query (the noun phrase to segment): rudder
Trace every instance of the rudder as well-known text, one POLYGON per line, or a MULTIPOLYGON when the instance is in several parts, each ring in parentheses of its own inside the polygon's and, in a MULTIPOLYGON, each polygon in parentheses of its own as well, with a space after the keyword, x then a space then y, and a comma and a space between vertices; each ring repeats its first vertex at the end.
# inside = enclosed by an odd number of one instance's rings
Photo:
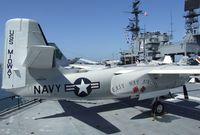
POLYGON ((5 32, 4 53, 3 67, 2 88, 5 89, 9 89, 18 88, 26 86, 27 70, 29 68, 32 66, 37 68, 33 62, 37 61, 36 65, 41 66, 41 63, 45 66, 42 67, 46 68, 45 62, 41 62, 37 63, 40 57, 45 57, 44 52, 48 52, 47 56, 48 55, 52 55, 51 56, 47 58, 51 59, 46 61, 50 62, 47 67, 52 67, 53 59, 54 47, 49 47, 45 37, 39 25, 36 21, 29 19, 24 19, 18 18, 16 19, 12 19, 7 21, 6 24, 5 32), (39 52, 36 58, 35 57, 36 60, 29 59, 28 55, 33 55, 35 53, 34 50, 38 52, 39 52))

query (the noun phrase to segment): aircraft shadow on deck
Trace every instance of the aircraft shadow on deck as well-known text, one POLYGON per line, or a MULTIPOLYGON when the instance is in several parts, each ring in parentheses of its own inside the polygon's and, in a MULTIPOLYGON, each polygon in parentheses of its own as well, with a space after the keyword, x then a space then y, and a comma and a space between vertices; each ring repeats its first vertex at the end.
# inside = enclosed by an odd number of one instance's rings
MULTIPOLYGON (((184 117, 200 121, 200 109, 198 108, 194 108, 200 105, 200 103, 194 102, 195 101, 180 100, 180 101, 176 103, 172 103, 168 101, 163 101, 164 106, 165 104, 165 109, 166 113, 158 119, 155 119, 161 122, 170 122, 176 119, 180 119, 180 117, 173 116, 171 115, 166 114, 168 113, 173 114, 175 115, 184 117)), ((139 114, 131 118, 133 120, 139 119, 143 119, 147 118, 152 117, 151 110, 146 110, 148 111, 141 111, 141 114, 139 114)), ((137 106, 141 106, 142 107, 151 109, 150 108, 151 100, 147 100, 145 101, 139 101, 137 104, 137 106)), ((131 104, 131 102, 129 101, 124 101, 128 104, 131 104)))
POLYGON ((120 130, 111 123, 99 115, 97 111, 94 110, 96 109, 91 109, 80 105, 73 102, 71 102, 64 100, 60 100, 58 101, 62 108, 63 108, 64 112, 62 113, 49 116, 38 118, 36 120, 42 119, 55 118, 60 117, 64 117, 71 116, 81 121, 90 126, 103 132, 107 134, 110 134, 120 132, 120 130))
MULTIPOLYGON (((151 100, 138 101, 135 99, 124 98, 126 99, 120 99, 119 102, 111 103, 97 106, 91 107, 88 108, 78 104, 77 103, 64 100, 60 100, 58 101, 62 108, 63 108, 64 112, 59 114, 56 114, 44 117, 36 118, 37 119, 35 120, 52 118, 65 117, 71 116, 81 121, 90 126, 107 134, 110 134, 120 132, 120 129, 115 126, 111 123, 98 114, 98 113, 103 112, 121 109, 132 107, 139 106, 146 108, 150 108, 151 100)), ((196 106, 200 105, 200 103, 193 102, 191 101, 186 101, 184 100, 177 103, 170 103, 167 101, 162 102, 166 105, 166 109, 167 113, 178 115, 178 116, 174 116, 167 114, 161 117, 156 119, 157 121, 162 122, 168 123, 174 120, 179 119, 181 118, 179 116, 181 116, 193 119, 198 120, 200 121, 200 109, 195 109, 196 106)), ((150 109, 146 111, 141 111, 141 113, 129 119, 132 120, 143 119, 152 117, 150 109)))
POLYGON ((171 103, 167 102, 163 103, 166 104, 166 108, 167 112, 173 114, 184 117, 200 121, 200 108, 195 108, 198 106, 200 106, 200 103, 192 101, 182 100, 182 101, 175 103, 171 103))

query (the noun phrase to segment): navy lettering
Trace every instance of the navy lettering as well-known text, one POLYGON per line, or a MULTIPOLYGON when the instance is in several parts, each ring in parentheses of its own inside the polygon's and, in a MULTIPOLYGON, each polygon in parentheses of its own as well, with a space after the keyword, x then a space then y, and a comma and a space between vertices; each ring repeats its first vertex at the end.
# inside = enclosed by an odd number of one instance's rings
POLYGON ((57 89, 57 92, 59 92, 61 86, 59 85, 55 85, 57 89))
POLYGON ((55 85, 50 86, 52 85, 48 85, 49 91, 51 94, 53 92, 54 86, 55 85))
POLYGON ((59 84, 54 84, 52 85, 46 85, 40 86, 36 86, 32 87, 34 88, 34 94, 41 94, 48 93, 59 92, 61 87, 61 85, 59 84))
POLYGON ((40 91, 40 86, 38 86, 38 89, 35 85, 34 88, 34 94, 40 94, 41 90, 40 91))
POLYGON ((48 89, 46 85, 43 86, 42 95, 44 92, 48 93, 48 89))

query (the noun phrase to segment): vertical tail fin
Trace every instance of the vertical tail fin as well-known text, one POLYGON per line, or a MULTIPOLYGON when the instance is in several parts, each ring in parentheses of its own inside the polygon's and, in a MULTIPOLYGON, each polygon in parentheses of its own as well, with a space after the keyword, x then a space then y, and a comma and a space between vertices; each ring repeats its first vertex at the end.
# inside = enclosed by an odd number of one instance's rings
POLYGON ((45 68, 52 67, 53 63, 53 61, 54 47, 47 46, 47 42, 41 29, 38 23, 33 20, 27 19, 20 19, 16 18, 18 19, 13 19, 6 21, 5 35, 4 52, 3 71, 2 84, 2 88, 7 89, 17 88, 26 86, 27 69, 30 68, 40 68, 38 67, 45 68))

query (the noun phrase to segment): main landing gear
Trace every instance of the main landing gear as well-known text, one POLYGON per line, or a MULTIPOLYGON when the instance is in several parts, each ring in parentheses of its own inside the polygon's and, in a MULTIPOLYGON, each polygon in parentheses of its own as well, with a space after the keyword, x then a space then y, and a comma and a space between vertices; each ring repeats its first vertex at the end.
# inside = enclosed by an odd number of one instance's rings
POLYGON ((155 98, 153 101, 152 106, 152 114, 155 116, 156 115, 160 116, 164 114, 165 108, 164 104, 160 102, 162 101, 159 101, 159 98, 155 98))
MULTIPOLYGON (((152 102, 152 115, 155 116, 160 116, 164 114, 165 112, 165 107, 163 103, 159 100, 159 97, 156 97, 152 102)), ((183 89, 184 97, 186 100, 189 99, 188 93, 186 85, 183 85, 183 89)), ((174 96, 170 93, 168 94, 172 97, 174 96)))

